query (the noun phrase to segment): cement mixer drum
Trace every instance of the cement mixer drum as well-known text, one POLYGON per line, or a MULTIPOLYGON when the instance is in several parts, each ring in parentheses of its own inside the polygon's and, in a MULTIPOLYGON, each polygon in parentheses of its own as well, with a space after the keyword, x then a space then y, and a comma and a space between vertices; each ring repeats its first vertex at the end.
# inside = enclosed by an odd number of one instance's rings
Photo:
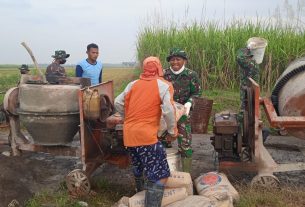
MULTIPOLYGON (((283 73, 280 77, 276 83, 275 87, 272 94, 272 101, 277 111, 280 116, 305 116, 305 57, 298 59, 291 63, 283 73)), ((305 139, 305 129, 295 129, 291 128, 287 129, 288 133, 293 136, 303 139, 305 139)))
POLYGON ((72 141, 74 136, 78 132, 79 118, 79 113, 78 94, 80 87, 79 85, 49 85, 27 84, 21 84, 19 87, 19 98, 20 108, 18 114, 23 125, 31 135, 35 144, 48 145, 64 145, 72 141))

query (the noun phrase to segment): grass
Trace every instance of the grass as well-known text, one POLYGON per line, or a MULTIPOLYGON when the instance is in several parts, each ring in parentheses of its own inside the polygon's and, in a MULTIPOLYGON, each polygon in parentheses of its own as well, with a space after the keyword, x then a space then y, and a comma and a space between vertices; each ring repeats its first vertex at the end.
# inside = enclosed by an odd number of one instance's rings
MULTIPOLYGON (((114 81, 114 87, 115 95, 118 95, 125 87, 130 80, 136 78, 134 77, 138 74, 138 70, 135 70, 131 68, 105 68, 103 71, 103 81, 115 80, 114 81)), ((12 68, 14 67, 11 68, 7 66, 6 68, 2 67, 0 67, 0 103, 2 103, 5 92, 9 89, 16 86, 20 78, 20 74, 18 69, 16 68, 18 67, 12 68)), ((66 68, 67 75, 70 76, 74 76, 74 68, 66 68)), ((35 71, 32 67, 31 71, 32 75, 35 71)))
POLYGON ((227 89, 237 89, 239 81, 238 66, 236 62, 237 50, 246 46, 246 42, 250 37, 257 36, 262 37, 268 40, 268 45, 266 49, 264 61, 260 66, 261 72, 261 85, 264 91, 269 91, 272 87, 279 76, 285 69, 289 63, 296 58, 305 55, 305 30, 302 28, 296 28, 292 25, 288 25, 277 24, 271 21, 247 21, 233 20, 224 25, 214 21, 199 22, 194 22, 190 25, 182 25, 175 23, 165 26, 161 24, 150 25, 143 28, 138 35, 137 52, 139 63, 146 57, 151 55, 158 56, 165 67, 169 67, 165 59, 171 47, 179 47, 185 50, 188 54, 189 59, 188 66, 192 69, 198 72, 205 89, 212 89, 216 88, 227 89))
POLYGON ((104 178, 100 180, 95 180, 94 183, 93 190, 98 194, 96 195, 85 198, 75 199, 70 198, 65 188, 62 188, 55 192, 45 192, 35 195, 35 197, 31 199, 27 202, 26 207, 37 207, 45 206, 68 207, 81 207, 81 205, 77 202, 82 201, 87 202, 89 206, 109 207, 119 200, 122 196, 131 196, 134 194, 134 190, 129 186, 123 186, 116 184, 109 183, 104 178))
POLYGON ((292 187, 280 189, 281 190, 271 189, 267 190, 261 189, 254 189, 248 186, 239 186, 241 187, 237 187, 237 189, 240 193, 241 199, 233 206, 238 207, 300 207, 305 206, 305 189, 301 189, 292 187))
MULTIPOLYGON (((77 202, 82 201, 87 202, 89 206, 96 207, 108 207, 112 205, 117 201, 123 196, 127 196, 129 197, 134 194, 134 190, 129 186, 121 186, 117 184, 113 184, 109 183, 105 180, 99 180, 95 182, 95 186, 94 190, 96 190, 97 196, 80 199, 73 199, 69 198, 66 190, 62 189, 56 192, 45 192, 38 194, 32 199, 27 202, 26 207, 39 207, 43 206, 66 207, 81 207, 77 202)), ((238 191, 240 195, 240 200, 233 205, 236 207, 300 207, 305 206, 305 189, 290 187, 284 188, 279 190, 275 189, 254 189, 247 185, 238 185, 240 186, 235 186, 238 191)))

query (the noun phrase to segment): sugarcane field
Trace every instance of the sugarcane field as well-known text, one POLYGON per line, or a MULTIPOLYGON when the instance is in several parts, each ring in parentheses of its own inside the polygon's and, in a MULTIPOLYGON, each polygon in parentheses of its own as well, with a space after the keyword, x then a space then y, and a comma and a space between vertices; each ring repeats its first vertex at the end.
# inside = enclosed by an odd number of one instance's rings
POLYGON ((1 23, 3 29, 0 40, 2 51, 0 58, 0 207, 269 207, 305 207, 305 0, 258 1, 240 0, 229 1, 193 0, 111 1, 57 0, 48 2, 35 0, 0 0, 1 23))

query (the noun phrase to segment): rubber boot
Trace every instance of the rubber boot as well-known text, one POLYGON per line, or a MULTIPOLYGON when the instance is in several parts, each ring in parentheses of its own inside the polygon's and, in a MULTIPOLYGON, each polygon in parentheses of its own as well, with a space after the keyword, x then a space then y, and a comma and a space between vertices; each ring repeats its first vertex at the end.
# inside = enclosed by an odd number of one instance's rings
POLYGON ((150 182, 148 182, 147 185, 147 187, 145 195, 145 207, 161 207, 162 200, 164 191, 164 186, 162 185, 150 182))
POLYGON ((137 193, 143 191, 144 189, 144 178, 142 177, 135 177, 135 181, 136 191, 137 193))
POLYGON ((181 159, 182 163, 182 171, 184 172, 191 173, 192 165, 192 158, 190 157, 191 158, 186 157, 182 157, 181 159))

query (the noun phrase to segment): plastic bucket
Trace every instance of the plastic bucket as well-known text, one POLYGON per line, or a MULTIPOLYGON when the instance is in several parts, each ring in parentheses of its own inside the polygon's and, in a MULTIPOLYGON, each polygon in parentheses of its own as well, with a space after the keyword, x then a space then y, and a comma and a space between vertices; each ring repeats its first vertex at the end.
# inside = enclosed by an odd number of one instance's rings
POLYGON ((180 154, 176 149, 172 148, 167 148, 166 151, 167 157, 167 161, 171 172, 172 171, 181 171, 181 156, 180 154))
POLYGON ((250 47, 251 53, 253 56, 253 58, 256 62, 258 64, 262 63, 265 51, 265 49, 267 45, 267 40, 263 38, 257 37, 253 37, 249 39, 248 38, 247 45, 249 49, 250 47))

